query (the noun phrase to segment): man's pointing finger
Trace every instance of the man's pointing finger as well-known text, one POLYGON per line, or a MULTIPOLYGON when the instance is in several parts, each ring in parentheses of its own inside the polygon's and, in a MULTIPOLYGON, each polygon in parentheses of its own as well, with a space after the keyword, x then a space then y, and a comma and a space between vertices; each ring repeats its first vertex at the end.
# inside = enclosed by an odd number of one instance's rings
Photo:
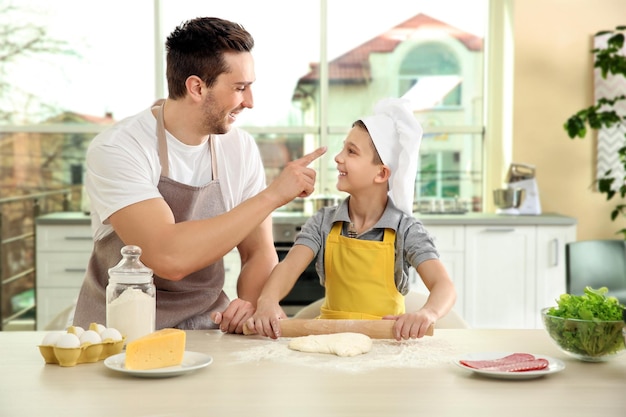
POLYGON ((324 146, 317 149, 310 153, 305 155, 298 159, 294 161, 300 165, 305 166, 307 166, 315 160, 321 156, 326 153, 328 147, 324 146))

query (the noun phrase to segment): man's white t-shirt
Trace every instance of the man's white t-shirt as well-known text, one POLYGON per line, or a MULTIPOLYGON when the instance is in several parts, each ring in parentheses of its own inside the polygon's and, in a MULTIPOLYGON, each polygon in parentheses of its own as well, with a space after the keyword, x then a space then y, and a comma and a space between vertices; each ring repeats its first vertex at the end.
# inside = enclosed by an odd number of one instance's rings
MULTIPOLYGON (((89 195, 94 239, 99 240, 114 231, 108 221, 109 216, 121 208, 144 200, 162 197, 157 188, 161 173, 156 132, 156 119, 149 108, 142 112, 123 120, 95 137, 89 146, 86 157, 86 171, 85 184, 89 195)), ((226 210, 230 210, 247 199, 257 194, 265 188, 265 175, 259 150, 251 135, 240 129, 234 127, 225 135, 213 135, 216 156, 217 172, 226 210)), ((169 177, 178 182, 193 186, 203 186, 212 180, 212 164, 208 141, 196 146, 190 146, 182 143, 166 132, 169 166, 169 177)))

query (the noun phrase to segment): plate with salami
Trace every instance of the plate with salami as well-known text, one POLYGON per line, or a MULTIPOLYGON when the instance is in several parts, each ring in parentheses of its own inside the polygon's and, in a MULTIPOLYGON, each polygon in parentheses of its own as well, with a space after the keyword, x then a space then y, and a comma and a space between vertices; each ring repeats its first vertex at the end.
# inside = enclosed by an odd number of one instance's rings
POLYGON ((468 353, 454 360, 454 364, 461 368, 487 377, 503 379, 531 379, 541 377, 561 371, 565 369, 565 365, 562 361, 547 356, 516 352, 482 352, 480 353, 468 353))

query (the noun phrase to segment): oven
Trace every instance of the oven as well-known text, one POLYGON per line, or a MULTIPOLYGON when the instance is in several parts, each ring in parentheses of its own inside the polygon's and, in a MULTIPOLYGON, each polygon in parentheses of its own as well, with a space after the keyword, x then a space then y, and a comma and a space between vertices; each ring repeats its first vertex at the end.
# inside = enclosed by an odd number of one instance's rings
MULTIPOLYGON (((288 295, 281 300, 280 304, 288 315, 292 315, 303 307, 323 297, 324 297, 324 287, 320 286, 319 278, 315 269, 315 257, 301 275, 288 295)), ((298 217, 274 218, 273 227, 274 244, 278 255, 279 261, 282 261, 292 247, 296 236, 305 220, 299 216, 298 217)))

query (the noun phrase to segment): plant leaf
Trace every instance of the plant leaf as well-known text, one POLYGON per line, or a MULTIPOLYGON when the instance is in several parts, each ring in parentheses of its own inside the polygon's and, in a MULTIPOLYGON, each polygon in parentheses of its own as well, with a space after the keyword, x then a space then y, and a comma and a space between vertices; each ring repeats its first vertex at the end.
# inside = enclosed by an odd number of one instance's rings
POLYGON ((624 36, 622 33, 618 33, 608 39, 608 45, 613 47, 617 49, 621 49, 624 43, 624 36))
POLYGON ((576 115, 569 118, 564 125, 564 128, 567 132, 569 137, 573 139, 577 137, 584 138, 587 132, 585 123, 583 119, 576 115))

